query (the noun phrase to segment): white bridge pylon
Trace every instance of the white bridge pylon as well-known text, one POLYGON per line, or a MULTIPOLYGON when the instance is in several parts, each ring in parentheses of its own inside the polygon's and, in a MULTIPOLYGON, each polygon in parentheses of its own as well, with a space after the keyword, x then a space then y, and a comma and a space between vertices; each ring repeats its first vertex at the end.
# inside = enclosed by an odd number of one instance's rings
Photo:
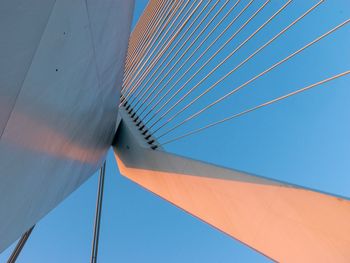
MULTIPOLYGON (((0 1, 0 26, 3 37, 0 44, 0 218, 0 253, 23 235, 10 260, 16 259, 35 224, 94 174, 104 161, 112 141, 120 171, 124 176, 205 222, 274 260, 281 262, 350 262, 350 199, 342 197, 174 155, 163 150, 164 146, 302 93, 306 93, 321 86, 336 88, 332 83, 342 78, 343 88, 349 86, 350 68, 346 45, 350 35, 350 13, 346 1, 240 0, 207 1, 203 0, 150 0, 134 31, 129 35, 135 0, 15 0, 0 1), (240 93, 246 90, 257 99, 240 106, 240 93), (269 80, 271 86, 261 82, 264 78, 269 80), (298 80, 305 73, 305 81, 298 80), (283 79, 280 89, 276 86, 283 79)), ((102 204, 102 176, 97 208, 92 260, 97 260, 99 224, 102 204)))
MULTIPOLYGON (((330 1, 269 1, 242 0, 230 1, 169 1, 151 0, 130 38, 119 107, 121 120, 114 143, 115 154, 121 174, 145 188, 216 228, 278 262, 350 262, 350 201, 345 198, 290 184, 190 159, 165 152, 162 147, 237 118, 320 86, 329 87, 329 83, 341 78, 349 78, 350 70, 341 54, 337 63, 327 63, 327 55, 317 54, 322 60, 322 65, 328 65, 329 69, 315 67, 314 59, 305 54, 330 38, 341 47, 350 24, 349 14, 341 6, 330 1), (318 76, 312 78, 288 91, 269 96, 269 85, 256 83, 261 79, 270 77, 271 86, 275 86, 273 72, 281 78, 287 78, 300 74, 300 62, 294 60, 306 55, 307 73, 317 72, 318 76), (247 89, 258 90, 256 97, 264 93, 268 98, 256 104, 249 102, 243 110, 238 106, 239 94, 247 89), (300 32, 300 36, 305 34, 305 28, 310 28, 310 33, 304 41, 296 41, 292 31, 300 32), (288 67, 288 73, 276 73, 280 67, 288 67), (317 31, 319 21, 326 21, 321 30, 317 31), (251 70, 252 62, 257 65, 256 70, 251 70), (343 69, 334 73, 338 67, 343 69)), ((326 44, 324 50, 330 49, 326 44)))

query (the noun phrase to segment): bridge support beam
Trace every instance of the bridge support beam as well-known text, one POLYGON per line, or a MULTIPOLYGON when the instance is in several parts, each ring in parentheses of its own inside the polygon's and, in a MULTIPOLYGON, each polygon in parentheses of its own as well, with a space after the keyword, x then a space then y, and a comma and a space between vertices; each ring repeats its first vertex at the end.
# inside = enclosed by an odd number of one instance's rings
POLYGON ((33 229, 34 229, 35 225, 33 225, 28 231, 24 233, 18 242, 13 252, 7 262, 8 263, 15 263, 18 257, 27 241, 31 234, 33 229))
POLYGON ((194 160, 158 150, 148 148, 139 143, 142 139, 128 121, 123 119, 118 129, 118 133, 116 137, 115 154, 121 174, 138 184, 198 218, 272 259, 279 262, 348 262, 350 255, 350 201, 346 198, 340 197, 295 185, 263 177, 194 160))
POLYGON ((103 197, 104 185, 106 163, 105 161, 100 169, 97 198, 96 205, 95 217, 94 226, 93 239, 92 246, 91 259, 90 263, 95 263, 97 262, 98 250, 99 241, 100 225, 102 210, 103 197))

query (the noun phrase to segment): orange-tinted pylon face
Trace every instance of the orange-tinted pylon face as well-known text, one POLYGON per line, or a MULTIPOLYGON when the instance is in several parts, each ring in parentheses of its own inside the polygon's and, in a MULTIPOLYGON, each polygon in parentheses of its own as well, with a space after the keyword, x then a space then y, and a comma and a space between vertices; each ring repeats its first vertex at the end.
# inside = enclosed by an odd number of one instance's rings
POLYGON ((118 164, 121 174, 193 215, 273 259, 280 262, 350 262, 350 201, 303 188, 281 183, 240 172, 215 166, 162 152, 149 150, 139 146, 134 142, 130 141, 131 137, 121 135, 115 151, 118 164))

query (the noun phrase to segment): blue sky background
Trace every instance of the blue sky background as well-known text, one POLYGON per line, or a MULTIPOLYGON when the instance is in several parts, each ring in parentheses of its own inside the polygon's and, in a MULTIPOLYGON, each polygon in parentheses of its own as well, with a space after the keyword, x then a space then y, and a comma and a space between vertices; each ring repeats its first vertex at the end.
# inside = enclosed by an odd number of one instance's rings
MULTIPOLYGON (((176 153, 269 177, 344 196, 350 198, 350 123, 349 119, 350 77, 347 76, 297 96, 167 146, 166 150, 176 153)), ((111 151, 107 158, 107 170, 98 262, 153 263, 163 263, 270 262, 266 258, 171 205, 120 176, 111 151)), ((350 69, 350 26, 347 26, 246 88, 192 123, 179 129, 178 134, 230 115, 265 101, 350 69)), ((90 257, 97 182, 95 175, 47 216, 39 222, 17 262, 88 262, 90 257)), ((259 55, 252 63, 248 63, 219 86, 213 94, 193 108, 198 109, 245 81, 350 17, 350 2, 346 0, 327 1, 303 21, 259 55)), ((294 1, 279 18, 256 37, 203 85, 203 90, 318 1, 294 1)), ((219 61, 287 1, 272 1, 266 8, 232 43, 193 83, 197 82, 219 61)), ((249 11, 227 35, 233 32, 263 3, 259 0, 254 3, 249 11)), ((136 0, 134 25, 148 1, 136 0)), ((0 262, 4 261, 12 251, 13 246, 0 256, 0 262)), ((242 0, 242 6, 248 1, 242 0)))

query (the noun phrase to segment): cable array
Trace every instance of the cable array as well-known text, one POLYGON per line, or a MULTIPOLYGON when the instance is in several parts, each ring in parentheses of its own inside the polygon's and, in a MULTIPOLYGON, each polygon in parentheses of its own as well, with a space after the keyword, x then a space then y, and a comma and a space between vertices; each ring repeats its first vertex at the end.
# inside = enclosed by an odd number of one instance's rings
POLYGON ((152 0, 148 5, 130 37, 128 53, 125 66, 124 80, 119 107, 126 110, 146 139, 155 138, 160 145, 166 145, 247 114, 348 75, 350 71, 348 70, 328 76, 324 79, 258 104, 218 120, 206 120, 207 124, 197 127, 194 120, 212 108, 219 110, 220 105, 238 92, 249 87, 256 88, 253 84, 263 77, 267 77, 283 65, 296 59, 342 29, 348 26, 350 19, 346 19, 329 28, 307 42, 273 62, 274 58, 265 59, 270 64, 258 73, 251 76, 248 80, 239 81, 244 78, 236 74, 257 61, 278 43, 284 45, 294 30, 302 30, 304 23, 317 23, 317 19, 313 20, 309 17, 315 17, 318 10, 326 7, 325 0, 316 1, 307 7, 297 8, 300 2, 291 0, 277 3, 270 0, 260 1, 254 0, 182 1, 152 0), (230 81, 239 83, 234 85, 226 83, 230 81), (182 129, 188 123, 187 129, 182 129))

